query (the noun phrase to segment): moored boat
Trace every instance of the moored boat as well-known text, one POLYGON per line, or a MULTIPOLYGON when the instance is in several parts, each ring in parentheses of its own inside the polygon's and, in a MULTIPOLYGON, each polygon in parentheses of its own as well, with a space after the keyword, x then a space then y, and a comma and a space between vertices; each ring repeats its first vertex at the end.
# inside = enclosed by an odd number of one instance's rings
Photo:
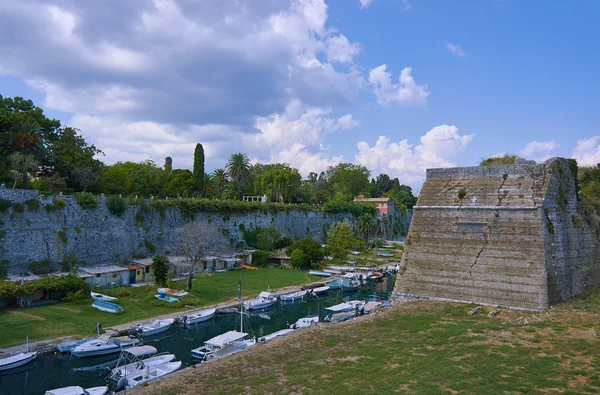
POLYGON ((342 281, 338 279, 335 280, 331 282, 326 283, 327 286, 331 289, 340 289, 342 286, 342 281))
POLYGON ((185 325, 190 325, 195 324, 206 321, 214 317, 215 313, 216 313, 216 309, 212 308, 213 309, 209 309, 191 312, 179 318, 179 321, 185 325))
POLYGON ((179 299, 176 298, 172 296, 169 296, 165 294, 156 294, 155 297, 156 299, 169 303, 179 302, 179 299))
POLYGON ((300 318, 300 319, 296 321, 296 323, 290 325, 290 328, 293 329, 306 328, 318 323, 319 321, 319 317, 317 316, 311 316, 313 317, 308 317, 300 318))
POLYGON ((314 295, 319 295, 328 292, 330 289, 330 287, 326 285, 325 286, 317 287, 310 290, 309 292, 313 294, 314 295))
POLYGON ((103 294, 92 292, 90 292, 90 296, 95 300, 103 301, 108 302, 113 302, 118 300, 118 298, 109 296, 103 294))
POLYGON ((109 334, 103 334, 97 338, 81 344, 71 350, 71 354, 80 357, 89 357, 110 354, 120 352, 122 349, 132 347, 140 343, 139 339, 124 337, 111 338, 109 334))
POLYGON ((164 294, 169 296, 180 297, 184 297, 188 295, 188 292, 179 290, 175 290, 167 288, 158 288, 157 290, 160 294, 164 294))
POLYGON ((331 273, 326 272, 322 271, 310 270, 309 273, 310 275, 324 277, 330 277, 331 275, 331 273))
POLYGON ((103 386, 88 388, 85 389, 79 386, 69 386, 65 387, 49 390, 45 392, 45 395, 105 395, 108 391, 108 386, 103 386))
POLYGON ((308 291, 304 290, 303 291, 299 291, 287 294, 281 295, 280 298, 283 301, 289 301, 300 300, 304 298, 308 291))
POLYGON ((291 332, 293 332, 294 329, 289 328, 291 329, 285 329, 277 331, 268 335, 263 336, 257 339, 258 342, 265 342, 273 339, 277 337, 285 335, 291 332))
POLYGON ((26 351, 27 352, 22 352, 14 354, 9 355, 5 357, 0 358, 0 371, 4 371, 20 367, 29 363, 35 360, 37 356, 37 352, 33 351, 34 352, 26 351))
POLYGON ((57 349, 62 353, 67 353, 71 351, 71 350, 79 345, 91 340, 96 339, 92 337, 93 338, 84 338, 79 340, 61 343, 57 345, 57 349))
POLYGON ((353 291, 359 289, 361 284, 361 281, 354 278, 343 278, 342 280, 342 284, 341 288, 343 292, 349 291, 353 291))
POLYGON ((109 369, 109 380, 115 391, 132 388, 164 376, 173 372, 181 368, 182 362, 178 361, 171 362, 173 354, 168 354, 163 356, 143 358, 156 353, 156 348, 149 346, 140 346, 121 351, 121 359, 124 365, 118 365, 113 369, 109 369), (164 362, 170 360, 169 362, 164 362))
POLYGON ((167 331, 171 327, 174 322, 174 318, 169 318, 167 319, 157 319, 148 324, 143 324, 137 327, 137 332, 143 336, 150 336, 158 334, 167 331))
POLYGON ((259 294, 257 298, 244 302, 244 307, 249 310, 264 309, 272 306, 277 302, 277 297, 274 296, 269 292, 264 291, 259 294))
POLYGON ((118 313, 124 311, 124 309, 120 306, 110 302, 99 300, 94 300, 94 301, 91 306, 101 311, 111 313, 118 313))

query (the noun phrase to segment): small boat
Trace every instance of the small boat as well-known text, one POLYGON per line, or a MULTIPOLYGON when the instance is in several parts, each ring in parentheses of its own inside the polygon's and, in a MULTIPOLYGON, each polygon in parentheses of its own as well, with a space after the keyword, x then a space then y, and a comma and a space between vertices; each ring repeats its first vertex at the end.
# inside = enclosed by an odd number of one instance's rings
POLYGON ((368 301, 362 308, 363 314, 368 314, 375 311, 384 306, 384 303, 380 301, 368 301))
POLYGON ((252 346, 256 344, 256 339, 243 331, 244 315, 244 304, 241 304, 239 312, 240 316, 240 331, 232 330, 205 341, 203 345, 190 351, 193 358, 202 362, 221 358, 239 351, 252 346))
POLYGON ((349 291, 353 291, 359 289, 361 284, 361 281, 354 278, 343 278, 342 282, 342 286, 341 288, 343 292, 349 291))
POLYGON ((159 300, 169 303, 179 302, 179 299, 175 298, 176 297, 169 296, 165 294, 156 294, 155 297, 156 298, 159 300))
POLYGON ((315 276, 326 277, 330 277, 331 275, 331 273, 326 272, 322 271, 310 270, 309 273, 310 275, 315 276))
POLYGON ((264 309, 272 306, 277 302, 277 297, 274 296, 269 292, 264 291, 259 294, 257 298, 248 301, 244 303, 244 307, 249 310, 264 309))
POLYGON ((283 295, 279 296, 282 301, 289 301, 300 300, 304 298, 304 296, 310 291, 303 290, 305 291, 299 291, 283 295))
POLYGON ((167 319, 157 319, 153 321, 149 324, 144 324, 137 327, 137 332, 143 336, 151 336, 167 331, 171 327, 174 322, 174 318, 169 318, 167 319))
POLYGON ((125 362, 122 366, 118 365, 113 369, 109 369, 110 373, 109 380, 116 391, 132 388, 164 376, 174 372, 181 368, 182 361, 168 362, 163 362, 170 359, 173 354, 157 357, 143 358, 148 355, 152 355, 156 353, 156 348, 149 346, 140 346, 121 351, 121 359, 125 362))
POLYGON ((313 295, 317 295, 325 293, 329 291, 330 287, 326 285, 325 286, 317 287, 310 290, 309 289, 309 293, 312 293, 313 295))
POLYGON ((340 289, 342 286, 342 281, 340 280, 335 280, 333 281, 325 284, 331 289, 340 289))
POLYGON ((108 386, 102 386, 89 388, 85 389, 79 386, 70 386, 49 390, 45 392, 45 395, 103 395, 108 393, 108 386))
POLYGON ((240 267, 245 269, 254 270, 258 270, 258 268, 257 267, 249 266, 250 265, 241 264, 240 267))
POLYGON ((95 338, 91 337, 93 338, 86 338, 74 341, 61 343, 57 345, 57 348, 59 352, 63 353, 67 353, 71 351, 74 348, 88 341, 95 339, 95 338))
POLYGON ((184 297, 189 294, 187 293, 189 292, 177 290, 173 290, 168 288, 158 288, 157 291, 161 294, 170 295, 168 296, 184 297))
POLYGON ((238 311, 239 310, 233 307, 227 307, 225 308, 221 308, 216 310, 216 315, 236 314, 238 311))
POLYGON ((361 309, 364 304, 364 301, 354 300, 351 301, 332 306, 325 309, 329 312, 324 319, 325 321, 334 322, 341 322, 351 318, 355 317, 361 309))
POLYGON ((323 320, 334 323, 346 321, 346 320, 351 319, 356 317, 356 313, 354 312, 342 312, 338 313, 332 313, 326 316, 323 320))
POLYGON ((372 281, 379 281, 384 278, 384 274, 380 272, 373 272, 367 276, 367 280, 372 281))
POLYGON ((353 255, 357 256, 355 255, 360 255, 360 252, 358 251, 349 251, 349 254, 353 255))
POLYGON ((35 360, 37 356, 37 352, 33 351, 34 352, 25 351, 27 352, 22 352, 9 355, 5 357, 0 358, 0 371, 4 371, 20 367, 29 363, 35 360))
POLYGON ((118 298, 109 296, 103 294, 92 292, 90 292, 90 296, 95 300, 109 302, 113 302, 118 300, 118 298))
POLYGON ((394 257, 394 254, 389 252, 380 252, 376 255, 383 257, 394 257))
POLYGON ((275 332, 271 334, 260 337, 257 341, 260 342, 265 342, 273 339, 277 337, 282 336, 294 331, 294 329, 284 329, 275 332))
POLYGON ((122 351, 122 349, 132 347, 140 343, 138 339, 126 337, 121 337, 111 338, 109 334, 103 334, 97 338, 81 344, 71 350, 71 354, 81 358, 82 357, 90 357, 110 354, 122 351))
POLYGON ((99 300, 94 300, 94 301, 91 306, 101 311, 111 313, 118 313, 124 311, 124 309, 120 306, 113 303, 99 300))
POLYGON ((206 321, 214 317, 215 313, 216 313, 216 309, 212 308, 214 309, 209 309, 192 312, 183 316, 179 318, 179 321, 185 325, 190 325, 195 324, 206 321))
POLYGON ((290 325, 290 328, 293 329, 306 328, 318 323, 319 322, 319 318, 318 316, 315 316, 311 317, 307 317, 301 318, 295 323, 290 325))

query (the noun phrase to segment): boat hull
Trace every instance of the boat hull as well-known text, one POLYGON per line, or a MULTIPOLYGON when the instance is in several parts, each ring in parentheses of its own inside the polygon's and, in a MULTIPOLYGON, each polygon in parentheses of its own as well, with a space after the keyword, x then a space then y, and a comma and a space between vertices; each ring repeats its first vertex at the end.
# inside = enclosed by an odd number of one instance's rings
POLYGON ((277 302, 274 300, 272 301, 252 302, 248 303, 246 306, 247 309, 252 310, 264 309, 265 308, 271 307, 277 302))
POLYGON ((174 323, 174 319, 168 319, 164 320, 159 320, 155 323, 160 326, 154 327, 152 325, 143 325, 138 328, 143 336, 151 336, 159 334, 168 331, 174 323))
POLYGON ((194 315, 194 314, 187 316, 182 317, 182 322, 187 325, 191 325, 196 324, 207 321, 213 318, 216 312, 215 308, 210 310, 194 315))
POLYGON ((118 313, 124 311, 122 307, 112 303, 104 301, 99 300, 95 300, 92 304, 92 308, 93 307, 101 311, 109 313, 118 313))
MULTIPOLYGON (((5 371, 17 368, 27 364, 35 360, 37 356, 37 352, 33 352, 29 353, 22 353, 23 357, 10 362, 0 359, 0 371, 5 371)), ((2 359, 13 359, 12 357, 2 359)), ((16 354, 19 355, 21 354, 16 354)))

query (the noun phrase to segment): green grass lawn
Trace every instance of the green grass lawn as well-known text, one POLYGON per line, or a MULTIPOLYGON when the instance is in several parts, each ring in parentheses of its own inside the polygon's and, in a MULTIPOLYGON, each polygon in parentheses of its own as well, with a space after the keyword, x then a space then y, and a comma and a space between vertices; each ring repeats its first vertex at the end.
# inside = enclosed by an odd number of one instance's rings
MULTIPOLYGON (((288 269, 262 269, 258 270, 238 270, 199 276, 193 283, 193 293, 181 299, 181 303, 170 304, 154 299, 157 286, 127 287, 99 291, 105 294, 118 297, 118 304, 126 310, 122 313, 114 314, 101 312, 91 307, 92 298, 79 302, 62 302, 50 305, 28 308, 18 308, 0 311, 1 330, 0 335, 0 348, 24 343, 26 335, 32 341, 71 335, 85 336, 94 334, 96 322, 100 322, 105 328, 116 325, 152 317, 185 309, 184 305, 203 306, 215 304, 237 298, 237 289, 238 281, 242 281, 242 296, 246 298, 255 296, 269 286, 273 289, 302 284, 319 280, 320 278, 308 275, 308 272, 288 269)), ((178 281, 176 288, 185 289, 185 281, 178 281)))
POLYGON ((189 369, 139 389, 135 393, 170 395, 194 394, 201 385, 204 393, 261 393, 386 394, 395 392, 413 394, 473 394, 520 393, 533 394, 552 393, 575 394, 600 392, 600 342, 598 338, 600 305, 600 292, 555 307, 543 313, 503 310, 496 318, 490 319, 483 313, 471 317, 466 314, 474 306, 435 302, 413 302, 394 306, 377 316, 297 332, 272 343, 260 344, 232 357, 195 369, 189 369))

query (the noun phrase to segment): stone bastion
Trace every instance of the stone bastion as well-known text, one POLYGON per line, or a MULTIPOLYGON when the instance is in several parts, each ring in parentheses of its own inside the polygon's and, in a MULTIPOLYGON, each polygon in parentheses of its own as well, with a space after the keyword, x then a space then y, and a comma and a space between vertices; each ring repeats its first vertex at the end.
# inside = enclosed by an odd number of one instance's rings
POLYGON ((394 293, 396 298, 437 299, 536 310, 546 309, 551 305, 597 288, 600 281, 600 259, 597 226, 578 212, 576 170, 572 161, 561 158, 552 158, 541 164, 520 159, 513 165, 440 169, 429 169, 412 217, 400 270, 394 293))

